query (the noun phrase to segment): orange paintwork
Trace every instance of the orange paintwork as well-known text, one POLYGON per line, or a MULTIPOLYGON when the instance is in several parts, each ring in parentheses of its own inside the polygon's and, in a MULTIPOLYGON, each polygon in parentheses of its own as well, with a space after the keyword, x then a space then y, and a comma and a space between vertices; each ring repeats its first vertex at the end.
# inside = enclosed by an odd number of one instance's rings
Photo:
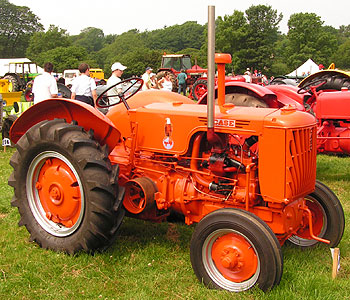
POLYGON ((108 144, 111 150, 119 142, 120 136, 120 132, 116 129, 111 121, 104 115, 91 106, 80 101, 65 99, 49 99, 38 103, 22 113, 21 117, 17 119, 11 128, 10 133, 10 138, 15 144, 19 139, 30 127, 43 120, 52 120, 56 118, 65 119, 68 123, 74 120, 87 131, 93 128, 94 132, 94 137, 101 145, 108 144))
POLYGON ((222 107, 225 103, 225 64, 233 62, 230 54, 222 53, 216 53, 215 56, 215 63, 217 64, 218 72, 218 104, 222 107))
POLYGON ((250 243, 242 236, 234 233, 229 233, 218 238, 214 243, 212 247, 212 257, 216 267, 225 278, 234 282, 242 282, 247 280, 254 275, 258 267, 258 260, 254 249, 250 243))
POLYGON ((41 204, 46 214, 47 218, 56 223, 60 223, 69 228, 75 224, 80 214, 81 208, 81 196, 79 188, 76 184, 77 180, 70 168, 62 161, 56 158, 47 160, 40 170, 36 184, 35 182, 35 187, 38 193, 41 204))
MULTIPOLYGON (((131 109, 128 112, 122 103, 112 107, 105 116, 90 106, 83 103, 66 99, 46 100, 27 110, 14 124, 11 130, 11 139, 17 141, 31 126, 44 119, 64 118, 69 122, 75 120, 86 130, 93 130, 95 139, 103 145, 107 144, 110 150, 109 158, 112 164, 118 164, 120 169, 118 182, 125 187, 124 206, 130 215, 138 218, 159 221, 167 218, 170 208, 183 214, 187 224, 198 222, 206 215, 218 209, 232 207, 250 211, 266 222, 275 233, 281 244, 293 234, 307 231, 309 217, 304 217, 307 210, 305 197, 314 190, 316 174, 316 119, 310 114, 296 110, 292 106, 259 109, 247 107, 238 107, 228 104, 214 106, 214 143, 207 140, 207 106, 197 104, 180 94, 164 91, 144 91, 136 94, 127 101, 131 109)), ((230 255, 226 258, 215 258, 224 269, 223 274, 232 281, 230 255)), ((265 98, 275 102, 276 96, 270 90, 259 87, 256 93, 262 93, 265 98)), ((256 268, 254 260, 248 269, 239 275, 237 280, 245 280, 256 268)), ((219 67, 219 86, 221 90, 223 68, 219 67)), ((223 240, 218 247, 223 247, 231 242, 223 240)), ((224 63, 229 57, 224 56, 217 58, 224 63)), ((312 224, 317 235, 319 224, 312 224)), ((253 254, 245 251, 245 255, 253 256, 253 254)), ((309 236, 313 237, 311 230, 309 236)))
MULTIPOLYGON (((190 103, 192 104, 196 102, 184 96, 179 94, 166 91, 158 90, 151 90, 147 91, 138 92, 138 93, 128 100, 128 103, 131 109, 135 109, 155 102, 160 103, 190 103)), ((127 110, 123 104, 119 104, 112 107, 109 111, 106 116, 114 123, 115 127, 119 129, 122 134, 122 136, 126 137, 130 136, 131 132, 130 125, 130 119, 127 110)))

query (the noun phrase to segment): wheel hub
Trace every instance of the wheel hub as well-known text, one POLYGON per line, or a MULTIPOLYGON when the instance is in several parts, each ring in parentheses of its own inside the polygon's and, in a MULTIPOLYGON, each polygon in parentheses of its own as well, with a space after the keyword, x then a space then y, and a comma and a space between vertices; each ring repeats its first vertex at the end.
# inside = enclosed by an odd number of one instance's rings
POLYGON ((61 187, 58 183, 53 183, 49 189, 49 192, 52 203, 57 206, 61 204, 63 200, 63 191, 61 187))
POLYGON ((57 158, 48 158, 39 171, 35 186, 42 206, 48 219, 58 224, 61 224, 69 228, 73 226, 77 221, 81 211, 81 197, 79 187, 75 176, 69 166, 61 160, 57 158))
POLYGON ((241 264, 239 264, 239 254, 237 250, 231 247, 227 247, 222 251, 221 258, 221 263, 224 267, 233 271, 241 266, 241 264))
POLYGON ((253 276, 256 272, 258 267, 258 260, 255 251, 248 241, 242 236, 238 234, 229 233, 217 238, 213 244, 211 254, 216 267, 225 278, 231 281, 238 282, 242 282, 247 280, 253 276))

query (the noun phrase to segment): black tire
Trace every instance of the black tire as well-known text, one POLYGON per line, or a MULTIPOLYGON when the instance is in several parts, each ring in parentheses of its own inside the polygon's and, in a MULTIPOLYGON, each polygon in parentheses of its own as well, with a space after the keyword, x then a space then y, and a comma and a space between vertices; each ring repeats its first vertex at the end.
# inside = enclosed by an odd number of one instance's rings
MULTIPOLYGON (((9 115, 8 117, 3 120, 2 129, 1 128, 2 135, 2 139, 6 138, 10 139, 9 132, 11 127, 17 118, 17 116, 15 115, 9 115)), ((12 142, 11 141, 11 146, 13 146, 12 142)))
POLYGON ((325 90, 339 90, 339 91, 344 87, 350 88, 350 78, 343 74, 325 73, 324 75, 320 74, 321 76, 312 78, 311 81, 304 81, 299 87, 299 88, 303 88, 305 86, 309 84, 309 82, 319 79, 321 83, 322 80, 326 80, 325 84, 322 85, 316 89, 316 91, 325 90))
POLYGON ((200 221, 195 230, 191 240, 190 253, 192 266, 196 275, 200 281, 210 288, 222 289, 233 292, 238 292, 250 289, 257 286, 264 291, 268 290, 279 283, 283 272, 283 259, 280 245, 276 237, 268 225, 252 213, 237 209, 226 208, 215 211, 206 216, 200 221), (233 259, 229 256, 233 254, 233 259))
POLYGON ((9 74, 5 76, 4 75, 4 79, 7 79, 9 82, 11 84, 9 88, 9 92, 16 92, 21 90, 21 84, 19 80, 16 76, 9 74), (12 88, 11 86, 12 84, 12 88))
POLYGON ((18 117, 15 115, 10 115, 3 120, 2 129, 2 138, 9 138, 9 132, 11 127, 15 121, 18 117))
POLYGON ((66 98, 70 99, 71 97, 71 92, 69 88, 63 84, 61 83, 57 83, 58 91, 58 92, 62 98, 66 98))
POLYGON ((12 157, 10 163, 14 170, 7 183, 14 188, 14 195, 10 205, 17 207, 21 216, 19 226, 25 225, 30 234, 30 240, 36 242, 43 248, 66 252, 71 254, 81 251, 91 252, 107 248, 115 239, 117 230, 121 223, 124 215, 124 210, 121 204, 121 197, 117 197, 118 193, 118 166, 112 166, 109 160, 107 147, 101 147, 97 142, 93 140, 92 133, 88 133, 81 127, 74 123, 68 124, 63 120, 58 119, 51 121, 43 121, 30 128, 21 138, 16 145, 17 150, 12 157))
MULTIPOLYGON (((324 239, 330 240, 329 247, 336 247, 339 243, 343 235, 345 224, 344 212, 341 203, 335 194, 325 185, 319 181, 316 181, 315 191, 307 196, 307 205, 313 215, 313 220, 315 221, 313 224, 314 234, 324 239)), ((320 243, 318 241, 311 239, 308 235, 308 227, 305 231, 300 231, 298 235, 293 236, 286 241, 290 244, 302 248, 310 248, 320 243)))
POLYGON ((24 92, 24 97, 27 102, 30 102, 34 100, 34 96, 32 92, 32 87, 27 87, 24 92))
POLYGON ((200 79, 195 81, 192 87, 192 95, 194 100, 198 101, 207 91, 207 80, 203 79, 200 79))

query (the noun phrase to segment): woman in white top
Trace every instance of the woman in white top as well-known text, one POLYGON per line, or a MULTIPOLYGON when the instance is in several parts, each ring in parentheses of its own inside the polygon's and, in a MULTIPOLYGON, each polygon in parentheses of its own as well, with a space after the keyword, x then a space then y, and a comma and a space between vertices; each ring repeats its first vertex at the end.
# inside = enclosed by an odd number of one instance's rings
POLYGON ((166 73, 164 77, 160 80, 158 82, 161 87, 161 91, 162 90, 172 91, 172 81, 171 81, 169 73, 166 73))

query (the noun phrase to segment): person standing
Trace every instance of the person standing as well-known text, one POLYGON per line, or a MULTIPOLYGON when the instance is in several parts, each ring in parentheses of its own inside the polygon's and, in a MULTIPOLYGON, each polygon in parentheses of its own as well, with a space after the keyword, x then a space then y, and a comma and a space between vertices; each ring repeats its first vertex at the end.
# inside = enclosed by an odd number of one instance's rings
POLYGON ((94 79, 89 76, 90 74, 89 70, 90 68, 88 64, 84 63, 83 63, 79 65, 78 69, 80 73, 80 76, 76 77, 73 82, 72 85, 71 92, 72 90, 71 99, 73 99, 78 100, 83 102, 89 104, 94 107, 95 106, 95 102, 97 98, 96 85, 94 79))
POLYGON ((182 69, 180 73, 177 75, 178 87, 178 93, 181 94, 181 91, 185 97, 186 95, 186 88, 187 88, 186 84, 187 76, 184 69, 182 69))
POLYGON ((35 78, 33 83, 32 92, 34 95, 34 104, 35 104, 47 99, 54 98, 58 97, 58 92, 57 83, 55 79, 52 75, 53 68, 53 64, 50 62, 46 62, 44 65, 44 73, 40 75, 35 78))
POLYGON ((172 91, 173 85, 172 87, 172 82, 170 78, 169 72, 166 72, 164 77, 160 80, 159 80, 158 84, 159 83, 161 87, 161 90, 172 91))
POLYGON ((154 70, 150 67, 147 67, 144 74, 142 75, 142 79, 144 83, 143 82, 142 90, 144 91, 146 90, 150 90, 152 86, 151 81, 150 75, 152 70, 154 70))
MULTIPOLYGON (((119 62, 115 62, 111 67, 112 73, 110 77, 107 81, 107 87, 110 87, 117 84, 121 81, 121 77, 124 71, 127 67, 123 65, 119 62)), ((108 96, 117 95, 121 91, 121 87, 117 87, 110 89, 107 93, 108 96)), ((119 97, 109 97, 109 100, 110 104, 118 103, 120 101, 119 97)))

